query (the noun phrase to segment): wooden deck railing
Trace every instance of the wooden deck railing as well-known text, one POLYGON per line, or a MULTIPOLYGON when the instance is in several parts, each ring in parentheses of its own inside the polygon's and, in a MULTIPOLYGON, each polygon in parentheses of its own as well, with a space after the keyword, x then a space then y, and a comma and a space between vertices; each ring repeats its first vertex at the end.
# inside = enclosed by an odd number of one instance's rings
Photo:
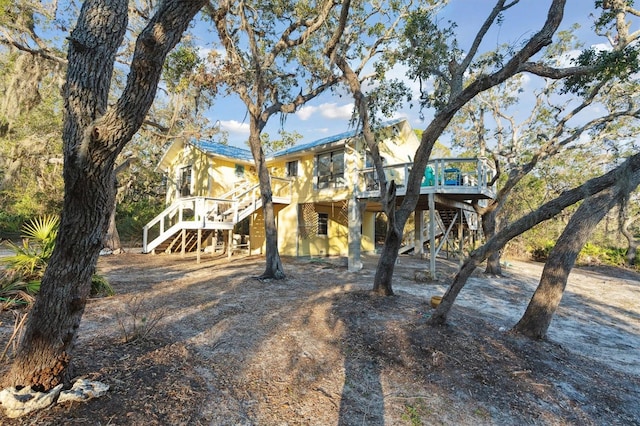
MULTIPOLYGON (((495 189, 489 185, 496 171, 484 158, 441 158, 430 160, 427 165, 422 180, 421 193, 435 192, 436 193, 459 192, 484 194, 489 197, 495 196, 495 189)), ((405 195, 409 173, 414 163, 401 163, 384 167, 386 182, 395 181, 398 195, 405 195)), ((379 182, 375 169, 371 167, 359 171, 357 190, 360 197, 369 197, 379 195, 379 182)))
MULTIPOLYGON (((213 197, 188 197, 178 199, 148 223, 143 229, 143 252, 147 253, 151 251, 167 238, 182 229, 233 229, 234 225, 262 206, 261 196, 258 184, 245 184, 236 187, 219 198, 213 197)), ((274 202, 285 203, 291 202, 292 196, 292 180, 278 177, 271 177, 273 198, 274 202)))

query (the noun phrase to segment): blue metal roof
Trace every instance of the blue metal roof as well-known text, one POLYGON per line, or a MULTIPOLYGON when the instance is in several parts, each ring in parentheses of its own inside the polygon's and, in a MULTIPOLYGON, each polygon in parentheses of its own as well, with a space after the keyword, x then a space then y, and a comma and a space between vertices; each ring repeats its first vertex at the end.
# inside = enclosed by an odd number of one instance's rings
POLYGON ((246 161, 253 161, 253 157, 250 150, 211 141, 191 141, 192 144, 204 152, 208 154, 223 156, 228 158, 246 161))
MULTIPOLYGON (((191 141, 192 144, 207 154, 223 156, 228 158, 246 161, 253 161, 253 157, 250 150, 211 141, 191 141)), ((356 136, 360 129, 355 129, 327 137, 311 142, 283 149, 274 153, 271 157, 279 157, 296 153, 301 152, 333 143, 356 136)), ((381 127, 388 127, 406 120, 403 118, 399 118, 381 123, 381 127)))
POLYGON ((327 137, 311 142, 304 144, 298 145, 281 150, 273 154, 274 157, 277 157, 307 150, 324 145, 327 145, 345 139, 353 137, 356 135, 356 130, 353 130, 345 132, 339 134, 327 137))
MULTIPOLYGON (((358 128, 358 133, 355 128, 354 130, 348 131, 335 135, 316 140, 305 144, 298 145, 278 151, 273 154, 274 157, 278 157, 287 155, 308 150, 349 138, 353 137, 360 133, 358 128)), ((400 118, 381 123, 381 127, 388 127, 406 120, 404 118, 400 118)))

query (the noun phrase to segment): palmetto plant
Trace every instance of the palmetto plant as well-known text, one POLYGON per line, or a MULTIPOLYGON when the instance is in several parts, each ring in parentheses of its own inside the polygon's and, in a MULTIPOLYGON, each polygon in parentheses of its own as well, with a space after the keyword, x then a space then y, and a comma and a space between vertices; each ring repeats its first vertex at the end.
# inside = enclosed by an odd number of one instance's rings
MULTIPOLYGON (((40 283, 49 260, 54 250, 59 224, 59 217, 51 215, 33 219, 22 227, 23 244, 6 243, 14 251, 13 255, 3 259, 6 269, 0 272, 0 309, 7 309, 19 305, 31 304, 40 287, 40 283)), ((109 296, 114 294, 113 290, 104 277, 95 274, 92 278, 92 285, 91 294, 109 296)))
POLYGON ((4 260, 9 269, 19 273, 25 281, 40 280, 42 277, 47 264, 53 252, 55 245, 55 240, 58 232, 59 220, 57 216, 50 215, 34 219, 24 225, 22 234, 23 238, 22 245, 9 243, 10 248, 14 251, 14 255, 9 257, 4 260))

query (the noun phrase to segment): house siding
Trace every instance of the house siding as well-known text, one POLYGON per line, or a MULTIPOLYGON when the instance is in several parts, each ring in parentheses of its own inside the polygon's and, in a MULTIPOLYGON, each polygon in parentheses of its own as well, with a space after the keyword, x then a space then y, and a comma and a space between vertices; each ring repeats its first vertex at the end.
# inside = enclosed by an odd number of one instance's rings
MULTIPOLYGON (((291 179, 291 203, 287 205, 278 204, 274 205, 278 230, 278 246, 281 256, 344 256, 348 254, 348 206, 355 188, 364 183, 358 181, 360 170, 368 166, 365 162, 365 143, 361 137, 353 137, 347 133, 288 150, 267 160, 271 176, 291 179), (318 168, 317 161, 320 154, 335 153, 339 154, 344 151, 344 173, 338 185, 331 184, 325 188, 318 188, 317 175, 318 168), (321 212, 328 217, 327 235, 317 235, 317 216, 321 212), (298 161, 296 177, 287 177, 287 163, 291 161, 298 161)), ((179 196, 177 189, 181 167, 192 166, 190 195, 216 198, 229 191, 243 181, 258 183, 251 161, 241 156, 235 161, 230 156, 238 154, 241 149, 221 146, 212 142, 200 145, 176 141, 169 149, 158 166, 166 171, 168 179, 167 204, 174 202, 179 196), (244 176, 236 176, 237 164, 244 166, 244 176)), ((378 135, 380 151, 387 165, 411 162, 419 141, 406 121, 399 120, 378 135)), ((260 254, 265 252, 264 218, 262 208, 250 215, 250 244, 252 254, 260 254)), ((371 252, 375 250, 375 212, 365 211, 362 217, 361 252, 371 252)), ((288 184, 283 181, 274 180, 274 198, 283 195, 278 192, 288 184)))

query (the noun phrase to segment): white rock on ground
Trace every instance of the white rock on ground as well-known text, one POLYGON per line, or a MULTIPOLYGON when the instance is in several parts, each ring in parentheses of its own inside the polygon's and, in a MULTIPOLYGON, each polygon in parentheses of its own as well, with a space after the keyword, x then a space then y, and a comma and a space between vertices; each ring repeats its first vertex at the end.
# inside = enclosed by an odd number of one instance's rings
POLYGON ((75 382, 70 390, 62 391, 58 399, 58 403, 69 401, 84 401, 102 396, 109 390, 109 385, 103 383, 98 381, 92 381, 85 379, 80 379, 75 382))
POLYGON ((10 418, 16 418, 27 414, 33 411, 45 408, 53 404, 58 397, 64 385, 60 384, 48 392, 33 392, 30 387, 25 387, 19 390, 14 387, 3 389, 0 393, 0 402, 4 407, 6 416, 10 418))
POLYGON ((12 388, 3 389, 0 393, 0 403, 4 407, 6 416, 10 418, 15 418, 23 416, 33 411, 49 407, 57 401, 59 403, 69 401, 84 401, 102 396, 109 390, 109 386, 101 382, 80 379, 75 382, 70 390, 62 391, 63 384, 57 386, 48 392, 33 392, 30 387, 26 387, 19 390, 12 388))

